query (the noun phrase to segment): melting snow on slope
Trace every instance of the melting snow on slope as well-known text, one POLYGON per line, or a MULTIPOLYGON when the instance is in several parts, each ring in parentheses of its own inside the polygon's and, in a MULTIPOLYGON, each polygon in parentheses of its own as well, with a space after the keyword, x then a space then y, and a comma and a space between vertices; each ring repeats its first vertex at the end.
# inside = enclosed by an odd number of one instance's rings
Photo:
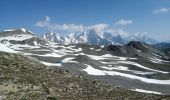
POLYGON ((96 49, 98 50, 94 50, 97 51, 101 51, 101 49, 96 49))
POLYGON ((0 41, 5 40, 12 40, 21 41, 32 38, 33 37, 35 36, 31 35, 25 34, 27 35, 23 34, 19 34, 21 35, 15 35, 6 37, 2 37, 1 36, 0 41))
POLYGON ((93 55, 83 54, 86 55, 91 58, 95 60, 102 60, 106 59, 110 57, 114 57, 112 56, 113 55, 107 54, 100 56, 93 55))
POLYGON ((3 44, 0 44, 0 51, 1 51, 12 53, 17 53, 17 52, 3 44))
POLYGON ((85 64, 87 67, 88 68, 82 70, 84 71, 91 75, 106 75, 103 71, 96 69, 89 65, 85 64))
POLYGON ((60 63, 52 63, 41 61, 39 61, 45 65, 50 66, 62 66, 62 64, 60 63))
POLYGON ((119 76, 126 77, 127 78, 139 80, 146 83, 161 84, 166 84, 170 85, 170 80, 163 80, 151 79, 147 78, 134 75, 124 73, 113 71, 109 71, 96 69, 94 68, 90 65, 84 64, 88 67, 82 70, 86 72, 90 75, 101 75, 99 76, 104 75, 119 76))
POLYGON ((113 67, 111 66, 113 65, 107 67, 103 66, 99 66, 102 68, 108 70, 116 70, 127 71, 140 75, 146 75, 155 74, 155 72, 146 72, 134 70, 129 70, 129 68, 124 66, 116 65, 113 67))
POLYGON ((49 53, 44 55, 39 55, 37 56, 49 57, 62 57, 64 55, 60 55, 55 53, 49 53))
POLYGON ((149 57, 150 61, 154 63, 163 63, 168 62, 170 61, 164 61, 166 60, 159 59, 155 57, 151 58, 153 57, 149 57))
POLYGON ((118 70, 122 70, 127 71, 128 69, 128 67, 122 66, 118 66, 110 67, 100 66, 103 68, 109 70, 114 70, 112 69, 118 70))
POLYGON ((146 75, 157 74, 154 72, 146 72, 140 71, 136 71, 130 70, 134 73, 140 75, 146 75))
POLYGON ((130 90, 135 91, 145 93, 149 93, 158 94, 162 94, 162 93, 154 91, 145 90, 141 89, 132 89, 130 90))
POLYGON ((128 61, 120 61, 117 63, 121 63, 133 65, 138 67, 141 68, 148 70, 157 72, 167 74, 170 72, 161 71, 149 68, 134 62, 128 61))
POLYGON ((141 68, 152 71, 166 74, 169 74, 169 72, 162 71, 149 68, 137 63, 130 61, 120 61, 114 62, 116 61, 108 62, 100 61, 101 63, 106 64, 126 64, 133 65, 137 67, 141 68))
POLYGON ((37 41, 35 41, 33 42, 35 46, 39 46, 38 45, 37 41))
POLYGON ((76 49, 70 48, 69 49, 74 51, 75 52, 80 52, 84 50, 81 48, 76 49))
POLYGON ((41 48, 38 46, 33 46, 26 44, 22 45, 20 44, 16 44, 14 45, 9 43, 9 44, 6 45, 11 45, 11 49, 12 48, 16 50, 24 50, 24 48, 28 49, 32 49, 41 48))
POLYGON ((79 63, 76 61, 71 61, 76 58, 73 57, 68 57, 62 60, 63 63, 79 63))
POLYGON ((96 50, 94 48, 90 48, 90 50, 96 50))
POLYGON ((118 56, 114 56, 110 54, 107 54, 100 56, 93 55, 83 54, 86 55, 91 58, 95 60, 102 60, 106 59, 111 58, 114 60, 124 60, 122 61, 129 59, 136 59, 136 58, 122 57, 118 56))

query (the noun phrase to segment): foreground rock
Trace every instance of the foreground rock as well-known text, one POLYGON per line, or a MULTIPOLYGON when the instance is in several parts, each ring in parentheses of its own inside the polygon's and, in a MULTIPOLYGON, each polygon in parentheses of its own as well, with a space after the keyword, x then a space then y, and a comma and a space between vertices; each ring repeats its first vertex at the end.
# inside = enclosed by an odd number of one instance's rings
POLYGON ((21 55, 5 53, 4 52, 0 52, 0 100, 47 100, 60 100, 64 99, 85 100, 105 100, 109 99, 116 100, 143 100, 141 99, 148 100, 169 100, 170 96, 161 95, 149 94, 140 93, 120 88, 121 87, 113 87, 106 84, 102 84, 98 81, 89 79, 79 75, 76 75, 65 70, 56 68, 48 67, 40 63, 35 59, 28 57, 21 56, 21 55))

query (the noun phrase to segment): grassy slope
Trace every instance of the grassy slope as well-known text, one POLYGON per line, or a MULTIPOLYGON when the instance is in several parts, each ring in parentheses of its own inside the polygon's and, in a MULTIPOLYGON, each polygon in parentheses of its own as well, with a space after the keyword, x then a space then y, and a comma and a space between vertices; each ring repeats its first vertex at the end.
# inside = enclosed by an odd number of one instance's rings
POLYGON ((34 59, 15 54, 11 54, 2 52, 0 52, 0 99, 4 98, 6 100, 47 100, 67 100, 65 99, 71 100, 69 99, 78 100, 104 100, 108 99, 119 100, 160 100, 170 100, 170 97, 166 96, 140 93, 127 90, 117 87, 112 87, 108 85, 104 84, 102 84, 98 81, 94 80, 91 80, 82 76, 71 73, 68 71, 61 69, 53 68, 43 65, 34 59))

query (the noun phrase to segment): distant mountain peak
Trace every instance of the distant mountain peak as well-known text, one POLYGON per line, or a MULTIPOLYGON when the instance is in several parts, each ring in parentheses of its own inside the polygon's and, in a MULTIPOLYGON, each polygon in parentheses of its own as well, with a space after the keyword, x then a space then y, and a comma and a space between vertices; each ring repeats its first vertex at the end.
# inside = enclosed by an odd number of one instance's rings
POLYGON ((58 43, 63 44, 65 45, 70 44, 85 43, 95 45, 104 45, 106 46, 112 44, 120 44, 120 45, 124 44, 124 40, 123 39, 120 35, 116 35, 108 32, 102 33, 104 32, 99 32, 93 29, 89 30, 83 31, 80 33, 69 33, 65 35, 61 35, 57 33, 52 33, 54 34, 48 33, 44 35, 43 34, 44 39, 45 39, 58 43))
POLYGON ((27 34, 36 35, 34 33, 30 31, 25 28, 15 28, 17 29, 12 29, 4 30, 3 32, 10 34, 18 34, 16 33, 21 34, 27 34))
POLYGON ((153 39, 146 35, 141 33, 136 34, 132 35, 127 38, 128 41, 138 41, 143 42, 149 44, 155 44, 159 42, 157 41, 154 39, 153 39))
POLYGON ((141 42, 137 41, 131 41, 126 45, 130 46, 135 45, 141 45, 141 42))
MULTIPOLYGON (((88 29, 90 30, 85 30, 81 32, 76 33, 72 33, 64 34, 54 32, 50 32, 43 35, 43 38, 50 41, 57 43, 66 45, 73 44, 83 43, 95 45, 103 45, 107 46, 112 44, 117 45, 122 45, 126 44, 130 41, 139 41, 150 44, 154 44, 158 43, 157 41, 147 36, 148 35, 137 33, 139 34, 132 35, 128 37, 123 37, 122 35, 118 34, 113 34, 109 32, 99 32, 93 29, 88 29)), ((4 30, 1 34, 5 33, 5 35, 22 34, 36 35, 34 33, 30 31, 25 28, 18 28, 16 29, 4 30)))
POLYGON ((24 28, 20 28, 18 29, 24 32, 28 31, 24 28))

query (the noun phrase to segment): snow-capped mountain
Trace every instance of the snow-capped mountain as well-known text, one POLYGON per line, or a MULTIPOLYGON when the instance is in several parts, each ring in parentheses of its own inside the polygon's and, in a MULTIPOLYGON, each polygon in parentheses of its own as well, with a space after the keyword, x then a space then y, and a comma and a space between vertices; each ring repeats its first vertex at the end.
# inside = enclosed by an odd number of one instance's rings
POLYGON ((65 36, 59 33, 54 32, 50 32, 44 35, 43 34, 43 38, 38 37, 32 32, 24 28, 21 28, 17 29, 5 30, 1 32, 0 33, 0 42, 3 43, 14 44, 18 43, 24 45, 22 44, 33 45, 37 45, 48 44, 47 42, 48 40, 53 42, 55 43, 67 45, 71 44, 75 44, 82 43, 96 45, 103 45, 107 46, 112 44, 117 45, 122 45, 126 44, 130 41, 140 41, 149 44, 154 44, 158 43, 157 41, 145 35, 141 34, 137 34, 130 36, 126 38, 125 38, 118 34, 117 35, 107 32, 103 33, 95 30, 94 29, 86 30, 80 33, 70 33, 66 35, 65 36))
POLYGON ((51 33, 47 33, 46 35, 43 35, 43 38, 47 40, 49 40, 56 43, 68 45, 69 44, 76 44, 79 42, 75 39, 76 35, 75 37, 76 34, 75 33, 71 33, 67 36, 66 37, 62 36, 59 34, 55 32, 49 32, 51 33))
POLYGON ((52 32, 48 33, 44 35, 43 34, 44 39, 46 39, 57 43, 66 45, 70 44, 74 44, 83 43, 95 45, 103 45, 107 46, 112 44, 121 45, 127 44, 128 42, 133 41, 139 41, 150 44, 154 44, 158 43, 157 41, 143 34, 138 34, 132 35, 128 37, 124 37, 118 34, 117 35, 107 32, 104 33, 96 31, 97 30, 91 29, 90 30, 86 30, 81 33, 70 33, 65 36, 62 35, 58 33, 52 32))
POLYGON ((155 44, 159 42, 157 41, 156 40, 151 38, 144 34, 140 33, 137 34, 135 34, 130 36, 126 39, 128 42, 131 41, 138 41, 143 42, 149 44, 155 44))
POLYGON ((58 34, 60 33, 51 32, 44 35, 43 34, 43 38, 54 42, 66 45, 70 44, 74 44, 83 43, 95 45, 104 45, 106 46, 111 44, 115 44, 120 45, 125 44, 125 40, 119 35, 115 35, 111 33, 106 32, 104 33, 98 32, 94 30, 87 30, 89 31, 84 31, 81 33, 69 33, 69 34, 65 36, 58 34))
POLYGON ((18 28, 20 29, 3 30, 5 31, 0 32, 0 44, 3 45, 4 45, 11 48, 11 49, 13 48, 17 49, 16 48, 19 50, 23 49, 21 48, 34 47, 32 48, 48 44, 50 43, 46 40, 42 38, 37 36, 32 32, 27 30, 28 29, 22 28, 18 28))
POLYGON ((74 72, 78 74, 83 74, 84 76, 88 76, 110 84, 111 85, 115 85, 136 91, 140 89, 148 91, 153 91, 153 93, 162 94, 160 93, 166 94, 170 94, 170 81, 169 76, 170 78, 170 67, 169 69, 170 62, 169 49, 166 50, 166 52, 156 48, 153 48, 152 46, 142 42, 132 41, 123 46, 113 45, 107 46, 105 47, 97 45, 78 44, 74 45, 61 45, 57 43, 54 43, 44 40, 50 38, 53 42, 60 40, 60 42, 67 44, 72 43, 77 43, 82 42, 92 44, 97 44, 112 43, 114 44, 123 42, 124 38, 119 35, 115 35, 108 33, 103 33, 97 32, 93 30, 89 31, 85 31, 80 34, 71 33, 65 37, 59 34, 55 33, 51 33, 44 35, 44 39, 23 28, 20 29, 8 30, 0 32, 0 51, 22 54, 23 55, 30 56, 36 59, 43 64, 50 66, 53 66, 69 70, 69 71, 74 72))

